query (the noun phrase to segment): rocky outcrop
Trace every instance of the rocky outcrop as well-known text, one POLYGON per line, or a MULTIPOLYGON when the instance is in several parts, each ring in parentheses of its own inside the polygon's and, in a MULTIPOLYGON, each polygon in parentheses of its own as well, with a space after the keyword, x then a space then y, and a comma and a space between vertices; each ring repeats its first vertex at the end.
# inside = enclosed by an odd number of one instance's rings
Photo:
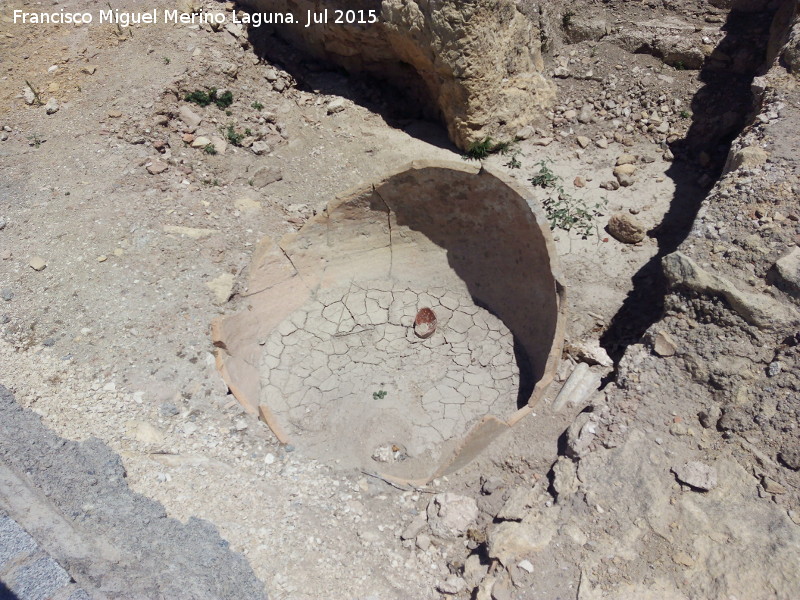
POLYGON ((466 2, 447 0, 435 3, 398 0, 354 4, 333 0, 314 1, 308 0, 247 0, 246 4, 256 11, 291 11, 300 24, 275 26, 275 33, 314 57, 335 63, 350 71, 367 73, 384 79, 403 91, 429 113, 438 114, 447 126, 451 139, 462 149, 485 137, 508 138, 521 127, 536 119, 555 100, 554 86, 543 77, 540 31, 531 19, 518 10, 511 0, 473 0, 466 2), (378 19, 374 24, 333 24, 336 9, 374 8, 378 19), (329 23, 305 27, 308 11, 319 13, 328 9, 329 23))

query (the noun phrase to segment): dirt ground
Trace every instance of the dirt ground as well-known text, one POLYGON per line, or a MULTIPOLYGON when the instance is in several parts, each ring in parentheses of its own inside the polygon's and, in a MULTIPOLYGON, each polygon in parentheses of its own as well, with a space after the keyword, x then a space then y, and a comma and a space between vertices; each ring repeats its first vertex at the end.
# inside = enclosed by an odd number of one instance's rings
POLYGON ((305 69, 273 59, 257 58, 244 32, 200 26, 21 26, 10 23, 9 11, 26 4, 11 0, 0 15, 0 333, 0 382, 59 435, 78 441, 97 436, 121 456, 132 489, 163 504, 170 518, 206 518, 247 561, 273 598, 520 598, 794 598, 800 596, 800 502, 796 296, 773 283, 775 262, 798 244, 797 129, 800 117, 796 79, 779 65, 763 67, 773 11, 734 16, 703 2, 581 3, 570 11, 554 2, 548 14, 555 27, 546 72, 559 87, 556 107, 528 129, 510 152, 486 160, 547 204, 554 186, 535 186, 530 179, 552 172, 567 195, 590 208, 590 235, 553 230, 568 292, 567 341, 557 381, 533 413, 463 470, 421 488, 400 489, 315 448, 314 457, 280 445, 266 426, 241 408, 216 371, 209 329, 212 319, 241 309, 244 274, 257 241, 296 231, 335 196, 417 159, 465 160, 440 125, 403 116, 397 101, 374 83, 318 65, 305 69), (710 285, 663 276, 661 260, 677 251, 749 295, 741 303, 710 285), (575 366, 583 362, 607 386, 576 405, 558 406, 553 400, 575 366), (467 527, 444 533, 431 513, 434 500, 477 507, 467 527), (233 93, 230 107, 185 103, 185 94, 212 88, 233 93), (605 228, 614 214, 639 233, 624 244, 605 228), (766 92, 754 115, 750 86, 756 74, 766 92), (732 141, 734 162, 719 180, 732 141), (678 45, 686 37, 698 38, 688 51, 678 45), (27 104, 31 86, 42 100, 27 104), (635 167, 615 176, 615 166, 635 167), (639 44, 644 33, 657 42, 639 44))

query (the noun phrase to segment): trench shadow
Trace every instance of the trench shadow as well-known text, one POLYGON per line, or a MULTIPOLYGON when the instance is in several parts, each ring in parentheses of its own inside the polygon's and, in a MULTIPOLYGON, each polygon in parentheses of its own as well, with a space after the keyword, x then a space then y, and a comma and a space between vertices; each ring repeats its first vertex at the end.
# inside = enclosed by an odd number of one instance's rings
MULTIPOLYGON (((388 78, 382 78, 379 72, 349 72, 344 68, 331 62, 316 58, 292 46, 280 36, 274 26, 249 27, 247 34, 251 50, 259 60, 280 67, 292 76, 298 90, 319 94, 341 96, 381 117, 388 126, 402 130, 410 136, 437 147, 461 154, 459 149, 450 140, 439 111, 428 94, 426 84, 412 66, 398 61, 392 65, 394 79, 410 82, 403 88, 390 84, 388 78)), ((235 9, 254 13, 251 7, 236 3, 235 9)))
POLYGON ((19 600, 18 596, 11 591, 1 580, 0 582, 0 600, 19 600))
POLYGON ((771 27, 776 10, 757 13, 730 12, 723 28, 725 36, 700 68, 699 77, 703 84, 691 101, 692 122, 686 136, 670 146, 675 158, 666 174, 675 183, 675 192, 668 211, 660 224, 647 234, 657 241, 658 251, 632 278, 633 287, 599 341, 617 366, 628 346, 639 342, 647 330, 662 316, 668 285, 661 266, 662 258, 676 251, 688 236, 706 196, 722 173, 732 142, 749 123, 755 108, 751 87, 754 77, 759 75, 766 61, 771 27))

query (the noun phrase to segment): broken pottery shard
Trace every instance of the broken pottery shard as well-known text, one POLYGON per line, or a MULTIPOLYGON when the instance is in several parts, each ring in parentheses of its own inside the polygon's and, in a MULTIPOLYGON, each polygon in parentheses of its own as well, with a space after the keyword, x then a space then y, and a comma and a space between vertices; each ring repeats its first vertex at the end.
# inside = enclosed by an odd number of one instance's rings
POLYGON ((417 314, 414 324, 414 329, 415 333, 419 338, 426 339, 430 337, 435 331, 437 323, 437 319, 435 313, 429 308, 422 308, 417 314))

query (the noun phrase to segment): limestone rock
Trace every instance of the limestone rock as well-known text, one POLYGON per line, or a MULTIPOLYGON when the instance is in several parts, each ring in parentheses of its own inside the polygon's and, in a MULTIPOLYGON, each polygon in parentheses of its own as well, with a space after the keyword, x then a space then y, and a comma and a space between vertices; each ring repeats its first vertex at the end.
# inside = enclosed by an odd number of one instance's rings
POLYGON ((634 183, 634 175, 636 171, 635 165, 629 163, 625 163, 615 167, 613 171, 614 176, 622 187, 628 187, 634 183))
POLYGON ((515 135, 515 139, 520 140, 527 140, 531 138, 537 131, 531 125, 526 125, 517 131, 515 135))
POLYGON ((270 145, 266 142, 262 140, 253 142, 251 147, 251 151, 256 155, 269 154, 272 149, 270 145))
POLYGON ((45 110, 46 114, 51 115, 57 113, 60 108, 58 101, 54 98, 50 98, 45 105, 45 110))
POLYGON ((198 13, 201 9, 201 3, 197 0, 180 0, 177 4, 178 9, 181 13, 186 14, 198 13))
POLYGON ((450 493, 441 493, 435 495, 429 503, 427 508, 428 524, 433 534, 444 539, 449 539, 463 536, 478 517, 479 511, 477 504, 473 498, 450 493))
POLYGON ((768 156, 765 150, 757 146, 747 146, 735 152, 730 160, 729 170, 734 170, 740 168, 751 169, 766 163, 768 156))
POLYGON ((800 247, 795 247, 775 263, 774 270, 778 284, 796 299, 800 299, 800 247))
POLYGON ((160 174, 164 172, 169 168, 167 164, 161 161, 156 160, 146 167, 149 174, 155 175, 160 174))
POLYGON ((140 443, 149 444, 158 444, 163 443, 165 436, 159 429, 144 421, 130 421, 126 424, 127 434, 140 443))
POLYGON ((190 132, 194 131, 203 119, 203 118, 186 105, 182 105, 178 110, 178 116, 186 127, 186 130, 190 132))
MULTIPOLYGON (((719 477, 719 487, 708 493, 691 493, 675 494, 670 488, 676 484, 669 474, 672 459, 640 430, 632 430, 627 440, 620 447, 591 453, 579 462, 579 474, 589 507, 600 506, 613 515, 611 522, 624 522, 631 536, 620 535, 617 528, 592 539, 603 548, 613 546, 619 555, 634 555, 641 552, 643 537, 654 533, 673 543, 683 538, 673 527, 676 521, 691 541, 691 546, 674 547, 670 554, 682 549, 690 553, 695 565, 691 570, 692 598, 760 598, 766 596, 793 598, 800 587, 800 574, 796 567, 800 558, 800 529, 790 519, 785 507, 759 498, 755 495, 753 474, 732 459, 719 458, 714 465, 719 477), (630 527, 641 519, 642 527, 630 527)), ((603 593, 600 589, 585 598, 674 599, 682 596, 663 592, 653 595, 644 595, 637 590, 630 594, 623 592, 626 585, 621 581, 603 593)), ((582 581, 580 598, 584 598, 582 581)))
POLYGON ((600 346, 599 340, 591 339, 569 345, 567 349, 575 358, 590 365, 598 365, 608 368, 613 366, 613 361, 609 356, 606 350, 600 346))
POLYGON ((612 191, 618 190, 620 187, 620 183, 616 180, 609 180, 600 184, 600 187, 607 190, 612 191))
POLYGON ((460 577, 452 575, 443 582, 437 585, 437 590, 444 594, 451 595, 455 595, 459 594, 465 590, 467 586, 466 582, 460 577))
POLYGON ((38 256, 34 256, 29 262, 29 266, 36 271, 43 271, 46 267, 46 263, 44 259, 38 256))
POLYGON ((702 491, 710 491, 716 487, 718 478, 716 469, 714 467, 698 461, 691 461, 672 469, 679 481, 692 487, 702 491))
POLYGON ((216 304, 224 304, 229 300, 232 294, 234 280, 234 276, 229 273, 225 273, 207 282, 206 281, 206 286, 211 290, 214 295, 216 304))
POLYGON ((645 227, 637 220, 631 216, 625 213, 615 213, 609 220, 606 230, 616 239, 621 242, 629 244, 634 244, 642 241, 645 236, 645 227))
POLYGON ((570 458, 579 459, 589 453, 590 447, 596 436, 597 427, 597 423, 593 413, 582 412, 575 420, 566 431, 566 453, 570 458))
POLYGON ((572 43, 578 43, 584 41, 598 41, 610 32, 611 30, 607 22, 603 19, 590 17, 574 14, 565 28, 568 40, 572 43))
POLYGON ((327 104, 326 110, 329 115, 338 113, 344 111, 346 106, 344 99, 340 98, 335 98, 327 104))
POLYGON ((794 326, 800 322, 800 316, 793 308, 786 306, 767 295, 740 291, 733 283, 716 275, 704 271, 692 259, 680 252, 675 252, 662 258, 662 266, 670 286, 687 288, 697 292, 723 296, 734 311, 749 323, 764 329, 779 329, 789 326, 794 326))
POLYGON ((210 142, 217 154, 225 154, 228 145, 226 141, 220 137, 216 136, 212 136, 210 139, 210 142))
POLYGON ((788 70, 796 76, 800 73, 800 22, 795 22, 791 30, 788 42, 784 48, 782 56, 788 70))
POLYGON ((779 458, 787 467, 795 471, 800 471, 800 449, 791 447, 786 447, 780 451, 779 458))
MULTIPOLYGON (((306 27, 304 23, 276 27, 274 32, 316 58, 333 62, 353 72, 365 72, 384 79, 406 92, 421 111, 430 115, 441 114, 452 140, 462 149, 488 136, 509 139, 518 130, 536 119, 555 100, 555 88, 543 75, 544 66, 538 22, 525 14, 513 0, 483 0, 467 3, 450 0, 423 2, 416 0, 383 0, 374 4, 378 10, 378 21, 371 25, 345 25, 306 27)), ((350 9, 353 5, 340 0, 247 0, 246 4, 260 12, 292 12, 296 14, 323 10, 350 9)))
POLYGON ((463 577, 469 587, 474 587, 480 583, 486 575, 488 571, 488 565, 482 564, 480 554, 471 554, 465 562, 463 577))
POLYGON ((252 177, 252 186, 258 189, 266 187, 266 186, 281 180, 283 177, 281 169, 275 166, 266 166, 257 170, 252 177))
POLYGON ((494 526, 489 533, 488 546, 488 552, 490 557, 498 559, 503 565, 510 566, 521 558, 542 550, 550 543, 556 528, 550 515, 532 515, 521 522, 511 521, 505 521, 494 526))
POLYGON ((778 495, 785 494, 787 490, 784 486, 779 483, 768 477, 764 476, 762 479, 762 485, 765 491, 769 494, 773 494, 778 495))
POLYGON ((258 201, 245 197, 234 200, 234 204, 235 208, 242 212, 257 212, 261 209, 261 205, 258 201))
POLYGON ((416 538, 423 530, 426 524, 426 518, 425 514, 419 513, 403 531, 400 536, 402 540, 407 540, 416 538))
POLYGON ((182 235, 195 240, 208 237, 215 233, 215 230, 200 228, 193 228, 180 226, 164 225, 164 233, 182 235))
POLYGON ((577 477, 577 469, 575 464, 571 459, 564 457, 559 457, 552 467, 553 475, 553 487, 557 495, 558 501, 562 501, 577 492, 579 485, 577 477))
POLYGON ((512 490, 508 499, 497 515, 497 518, 501 520, 509 520, 522 521, 533 506, 535 506, 537 498, 539 497, 539 491, 531 487, 521 486, 512 490))
POLYGON ((670 357, 675 355, 677 351, 677 345, 671 336, 665 332, 658 332, 653 337, 653 350, 655 354, 661 357, 670 357))

